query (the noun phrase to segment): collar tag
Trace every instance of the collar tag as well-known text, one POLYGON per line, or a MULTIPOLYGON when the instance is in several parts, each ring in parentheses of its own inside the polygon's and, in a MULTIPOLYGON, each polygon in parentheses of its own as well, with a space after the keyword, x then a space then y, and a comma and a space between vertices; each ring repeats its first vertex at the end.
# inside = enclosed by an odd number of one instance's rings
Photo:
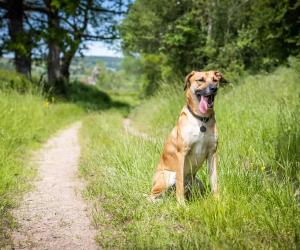
POLYGON ((206 127, 202 125, 201 124, 200 130, 202 133, 206 132, 206 127))

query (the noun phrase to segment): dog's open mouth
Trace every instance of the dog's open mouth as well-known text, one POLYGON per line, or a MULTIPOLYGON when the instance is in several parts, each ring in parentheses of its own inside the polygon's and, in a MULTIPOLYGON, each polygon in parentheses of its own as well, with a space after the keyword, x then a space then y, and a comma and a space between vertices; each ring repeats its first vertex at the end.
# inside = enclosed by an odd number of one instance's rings
POLYGON ((214 95, 211 95, 203 97, 208 99, 207 100, 208 108, 213 108, 214 102, 214 95))
POLYGON ((207 95, 203 95, 198 92, 199 93, 196 93, 197 96, 199 100, 199 111, 204 114, 207 113, 208 109, 212 109, 214 104, 214 99, 215 95, 213 94, 207 95))
POLYGON ((204 95, 200 96, 200 103, 202 103, 206 106, 208 107, 206 108, 213 108, 214 102, 214 97, 216 96, 212 95, 202 96, 204 95))

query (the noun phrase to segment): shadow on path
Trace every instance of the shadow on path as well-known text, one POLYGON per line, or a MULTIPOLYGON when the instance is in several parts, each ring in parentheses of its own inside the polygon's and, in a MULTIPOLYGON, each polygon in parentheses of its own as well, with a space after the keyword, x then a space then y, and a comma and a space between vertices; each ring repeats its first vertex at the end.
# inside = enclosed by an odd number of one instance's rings
POLYGON ((127 102, 113 101, 108 94, 98 89, 96 86, 86 85, 79 82, 73 82, 69 84, 68 83, 66 91, 67 93, 66 101, 74 103, 77 105, 88 111, 95 111, 106 110, 112 108, 116 108, 122 110, 125 114, 129 113, 131 107, 127 102))

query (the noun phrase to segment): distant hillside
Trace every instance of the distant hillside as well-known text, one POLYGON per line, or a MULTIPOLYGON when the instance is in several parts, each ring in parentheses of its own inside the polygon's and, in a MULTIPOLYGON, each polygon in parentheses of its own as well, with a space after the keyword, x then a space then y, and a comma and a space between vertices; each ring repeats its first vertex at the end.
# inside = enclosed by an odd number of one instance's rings
POLYGON ((88 68, 93 68, 97 63, 102 62, 103 62, 108 69, 117 70, 121 67, 120 66, 122 58, 115 57, 99 56, 86 56, 84 57, 77 57, 73 59, 71 67, 75 67, 79 65, 83 65, 88 68))
POLYGON ((115 71, 119 70, 121 66, 121 62, 122 58, 115 57, 97 56, 88 56, 84 57, 77 57, 73 59, 70 70, 71 76, 71 80, 83 80, 85 79, 92 74, 92 72, 97 64, 103 64, 109 69, 115 71))
MULTIPOLYGON (((71 77, 71 79, 81 79, 87 76, 88 75, 90 75, 94 68, 98 63, 102 63, 109 69, 114 71, 119 70, 121 66, 121 62, 122 58, 115 57, 99 56, 87 56, 85 57, 75 57, 72 62, 70 69, 71 77)), ((4 69, 13 70, 14 68, 13 63, 13 59, 4 58, 0 58, 0 69, 4 69)), ((32 69, 33 76, 34 75, 38 75, 38 76, 44 72, 46 72, 46 68, 44 63, 40 63, 38 64, 34 63, 32 69)))
POLYGON ((0 57, 0 69, 8 70, 12 70, 14 69, 13 60, 12 58, 6 58, 0 57))

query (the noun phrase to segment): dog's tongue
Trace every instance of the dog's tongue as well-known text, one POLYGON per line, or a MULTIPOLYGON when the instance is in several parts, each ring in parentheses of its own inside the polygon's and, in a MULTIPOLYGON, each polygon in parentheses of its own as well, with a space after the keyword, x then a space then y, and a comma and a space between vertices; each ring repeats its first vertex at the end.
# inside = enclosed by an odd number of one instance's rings
POLYGON ((204 114, 207 113, 208 107, 208 97, 202 96, 201 97, 199 104, 199 108, 200 112, 204 114))

